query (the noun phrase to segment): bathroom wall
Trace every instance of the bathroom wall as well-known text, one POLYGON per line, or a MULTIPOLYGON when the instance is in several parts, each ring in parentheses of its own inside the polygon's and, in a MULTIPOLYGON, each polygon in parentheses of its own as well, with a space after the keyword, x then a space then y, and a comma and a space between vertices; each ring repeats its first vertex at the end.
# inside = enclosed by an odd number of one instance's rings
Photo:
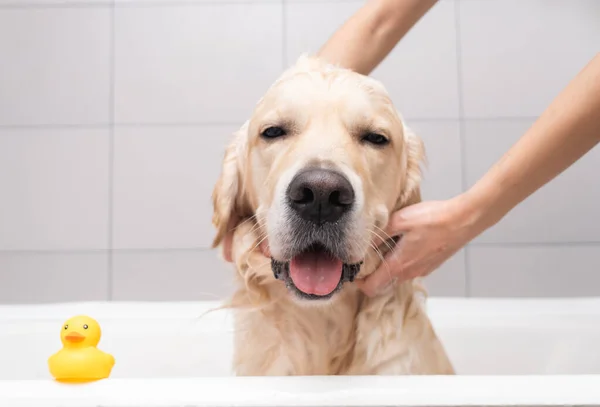
MULTIPOLYGON (((302 53, 316 51, 341 23, 362 5, 363 1, 317 0, 113 0, 0 0, 0 303, 88 300, 186 300, 219 298, 231 291, 233 270, 209 248, 212 237, 210 192, 219 172, 223 150, 232 132, 248 118, 254 104, 274 79, 302 53)), ((404 39, 373 75, 384 82, 411 127, 425 140, 429 163, 425 172, 424 199, 445 199, 467 189, 516 141, 557 94, 600 49, 600 0, 441 0, 404 39)), ((598 147, 447 262, 426 281, 432 295, 457 296, 600 296, 600 151, 598 147)))

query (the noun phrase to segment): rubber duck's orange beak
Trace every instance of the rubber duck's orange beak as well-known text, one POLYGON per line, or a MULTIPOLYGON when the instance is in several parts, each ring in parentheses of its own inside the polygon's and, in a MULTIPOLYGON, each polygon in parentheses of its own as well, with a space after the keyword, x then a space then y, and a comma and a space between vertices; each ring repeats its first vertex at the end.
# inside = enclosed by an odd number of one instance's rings
POLYGON ((74 342, 75 343, 83 341, 85 338, 85 336, 76 332, 72 332, 65 336, 65 339, 70 342, 74 342))

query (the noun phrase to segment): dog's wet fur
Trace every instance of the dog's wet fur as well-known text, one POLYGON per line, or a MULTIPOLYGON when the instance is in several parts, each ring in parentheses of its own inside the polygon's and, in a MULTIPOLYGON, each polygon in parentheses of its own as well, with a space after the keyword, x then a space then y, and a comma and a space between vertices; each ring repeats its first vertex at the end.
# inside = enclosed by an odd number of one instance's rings
POLYGON ((407 125, 395 108, 383 85, 374 79, 305 55, 276 81, 258 102, 250 118, 237 132, 226 150, 221 174, 213 192, 213 223, 217 230, 214 246, 223 245, 231 250, 238 285, 228 304, 235 312, 235 339, 234 370, 237 375, 288 375, 453 374, 453 369, 423 307, 425 292, 418 280, 394 282, 377 296, 367 297, 354 284, 371 274, 382 264, 385 269, 384 256, 397 240, 383 232, 393 211, 420 201, 421 165, 425 157, 422 141, 407 125), (294 257, 315 245, 334 256, 343 264, 341 278, 333 292, 323 296, 302 293, 290 278, 290 263, 294 257), (262 241, 267 241, 271 258, 265 256, 259 247, 262 241), (306 207, 307 203, 322 202, 323 207, 306 207))

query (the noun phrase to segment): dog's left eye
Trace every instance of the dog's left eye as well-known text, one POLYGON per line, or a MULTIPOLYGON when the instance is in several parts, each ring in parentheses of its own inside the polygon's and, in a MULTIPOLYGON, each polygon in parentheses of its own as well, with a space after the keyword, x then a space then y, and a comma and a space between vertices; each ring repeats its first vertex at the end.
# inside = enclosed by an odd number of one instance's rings
POLYGON ((271 139, 281 137, 285 135, 286 133, 284 129, 280 127, 269 127, 261 133, 262 137, 271 139))
POLYGON ((361 140, 375 145, 381 146, 386 145, 389 143, 389 139, 388 139, 384 136, 380 134, 374 133, 368 133, 363 136, 361 140))

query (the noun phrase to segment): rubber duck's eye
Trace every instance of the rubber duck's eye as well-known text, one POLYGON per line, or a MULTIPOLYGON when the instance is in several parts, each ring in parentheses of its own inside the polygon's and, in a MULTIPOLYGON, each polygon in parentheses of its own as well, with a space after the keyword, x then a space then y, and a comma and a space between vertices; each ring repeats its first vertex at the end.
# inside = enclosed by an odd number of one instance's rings
POLYGON ((64 328, 66 331, 68 329, 68 325, 65 325, 64 328))
POLYGON ((83 327, 84 329, 88 329, 88 325, 86 324, 84 324, 83 327))

